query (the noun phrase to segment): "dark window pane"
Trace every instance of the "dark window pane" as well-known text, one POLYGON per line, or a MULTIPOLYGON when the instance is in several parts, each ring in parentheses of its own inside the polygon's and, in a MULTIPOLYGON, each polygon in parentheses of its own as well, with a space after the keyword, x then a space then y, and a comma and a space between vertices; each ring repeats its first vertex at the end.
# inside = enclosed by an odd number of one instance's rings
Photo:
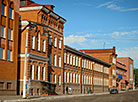
POLYGON ((0 48, 0 59, 3 59, 3 48, 0 48))
POLYGON ((11 40, 11 29, 9 27, 8 32, 8 39, 11 40))
POLYGON ((13 17, 12 16, 12 10, 13 9, 9 8, 9 18, 13 17))
POLYGON ((8 50, 8 61, 10 61, 10 50, 8 50))
POLYGON ((1 37, 4 37, 4 28, 1 24, 1 37))
POLYGON ((4 4, 2 4, 2 8, 1 15, 4 15, 4 8, 5 8, 4 4))

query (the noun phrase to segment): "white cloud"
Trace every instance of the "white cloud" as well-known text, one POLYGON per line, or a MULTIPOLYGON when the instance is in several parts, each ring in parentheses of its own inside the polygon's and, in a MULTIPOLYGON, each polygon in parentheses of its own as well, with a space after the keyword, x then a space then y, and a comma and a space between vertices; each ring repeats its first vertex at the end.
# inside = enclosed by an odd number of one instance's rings
POLYGON ((99 5, 95 8, 100 8, 105 6, 105 7, 113 10, 117 10, 122 12, 133 11, 137 11, 138 9, 138 8, 127 8, 121 7, 115 4, 115 2, 111 1, 109 2, 107 2, 99 5))
POLYGON ((138 68, 138 44, 137 46, 129 48, 126 48, 122 50, 119 50, 117 51, 118 57, 130 57, 134 60, 135 66, 133 66, 138 68))
POLYGON ((112 1, 108 2, 98 5, 96 8, 100 8, 108 5, 112 3, 112 1))

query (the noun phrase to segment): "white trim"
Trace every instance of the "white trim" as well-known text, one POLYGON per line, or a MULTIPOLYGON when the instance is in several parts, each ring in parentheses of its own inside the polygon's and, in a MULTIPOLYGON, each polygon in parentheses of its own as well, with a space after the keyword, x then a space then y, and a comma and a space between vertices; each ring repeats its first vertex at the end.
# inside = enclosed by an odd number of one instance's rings
POLYGON ((43 8, 43 6, 35 6, 33 7, 24 7, 19 9, 19 11, 26 11, 35 10, 39 10, 43 8))
POLYGON ((50 12, 50 15, 57 19, 60 17, 58 16, 52 12, 50 12))
POLYGON ((26 20, 23 21, 22 20, 20 24, 23 25, 28 25, 30 23, 26 20))
POLYGON ((64 23, 66 22, 64 19, 60 18, 60 21, 64 23))

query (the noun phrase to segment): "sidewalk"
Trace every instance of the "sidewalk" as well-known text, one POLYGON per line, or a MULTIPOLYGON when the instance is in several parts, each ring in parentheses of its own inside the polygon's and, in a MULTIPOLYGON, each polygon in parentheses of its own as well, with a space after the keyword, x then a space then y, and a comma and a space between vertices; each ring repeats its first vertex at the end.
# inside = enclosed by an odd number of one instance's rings
MULTIPOLYGON (((87 94, 83 94, 69 95, 63 95, 49 96, 35 96, 37 97, 33 96, 30 96, 29 99, 22 99, 22 97, 20 96, 0 96, 0 102, 28 102, 42 100, 48 100, 62 98, 69 98, 76 97, 87 96, 100 95, 109 94, 109 92, 102 92, 104 93, 99 93, 87 94)), ((119 93, 123 93, 128 91, 119 91, 119 93)), ((135 90, 128 90, 131 91, 137 91, 135 90)))

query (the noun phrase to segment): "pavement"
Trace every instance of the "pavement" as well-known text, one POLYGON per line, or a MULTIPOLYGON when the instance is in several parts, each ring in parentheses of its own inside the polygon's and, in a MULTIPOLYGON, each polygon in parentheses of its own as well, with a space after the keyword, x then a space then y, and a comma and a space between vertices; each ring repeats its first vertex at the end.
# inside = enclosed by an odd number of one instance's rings
MULTIPOLYGON (((85 94, 81 94, 69 95, 63 95, 49 96, 29 96, 29 98, 27 99, 22 99, 22 97, 20 96, 0 96, 0 102, 30 102, 34 101, 47 100, 51 100, 60 99, 64 98, 62 99, 67 98, 72 98, 76 97, 89 96, 102 95, 106 95, 110 93, 108 92, 104 92, 102 93, 85 94)), ((129 91, 119 91, 119 93, 124 93, 129 91)), ((131 91, 137 91, 135 90, 128 90, 131 91)))

